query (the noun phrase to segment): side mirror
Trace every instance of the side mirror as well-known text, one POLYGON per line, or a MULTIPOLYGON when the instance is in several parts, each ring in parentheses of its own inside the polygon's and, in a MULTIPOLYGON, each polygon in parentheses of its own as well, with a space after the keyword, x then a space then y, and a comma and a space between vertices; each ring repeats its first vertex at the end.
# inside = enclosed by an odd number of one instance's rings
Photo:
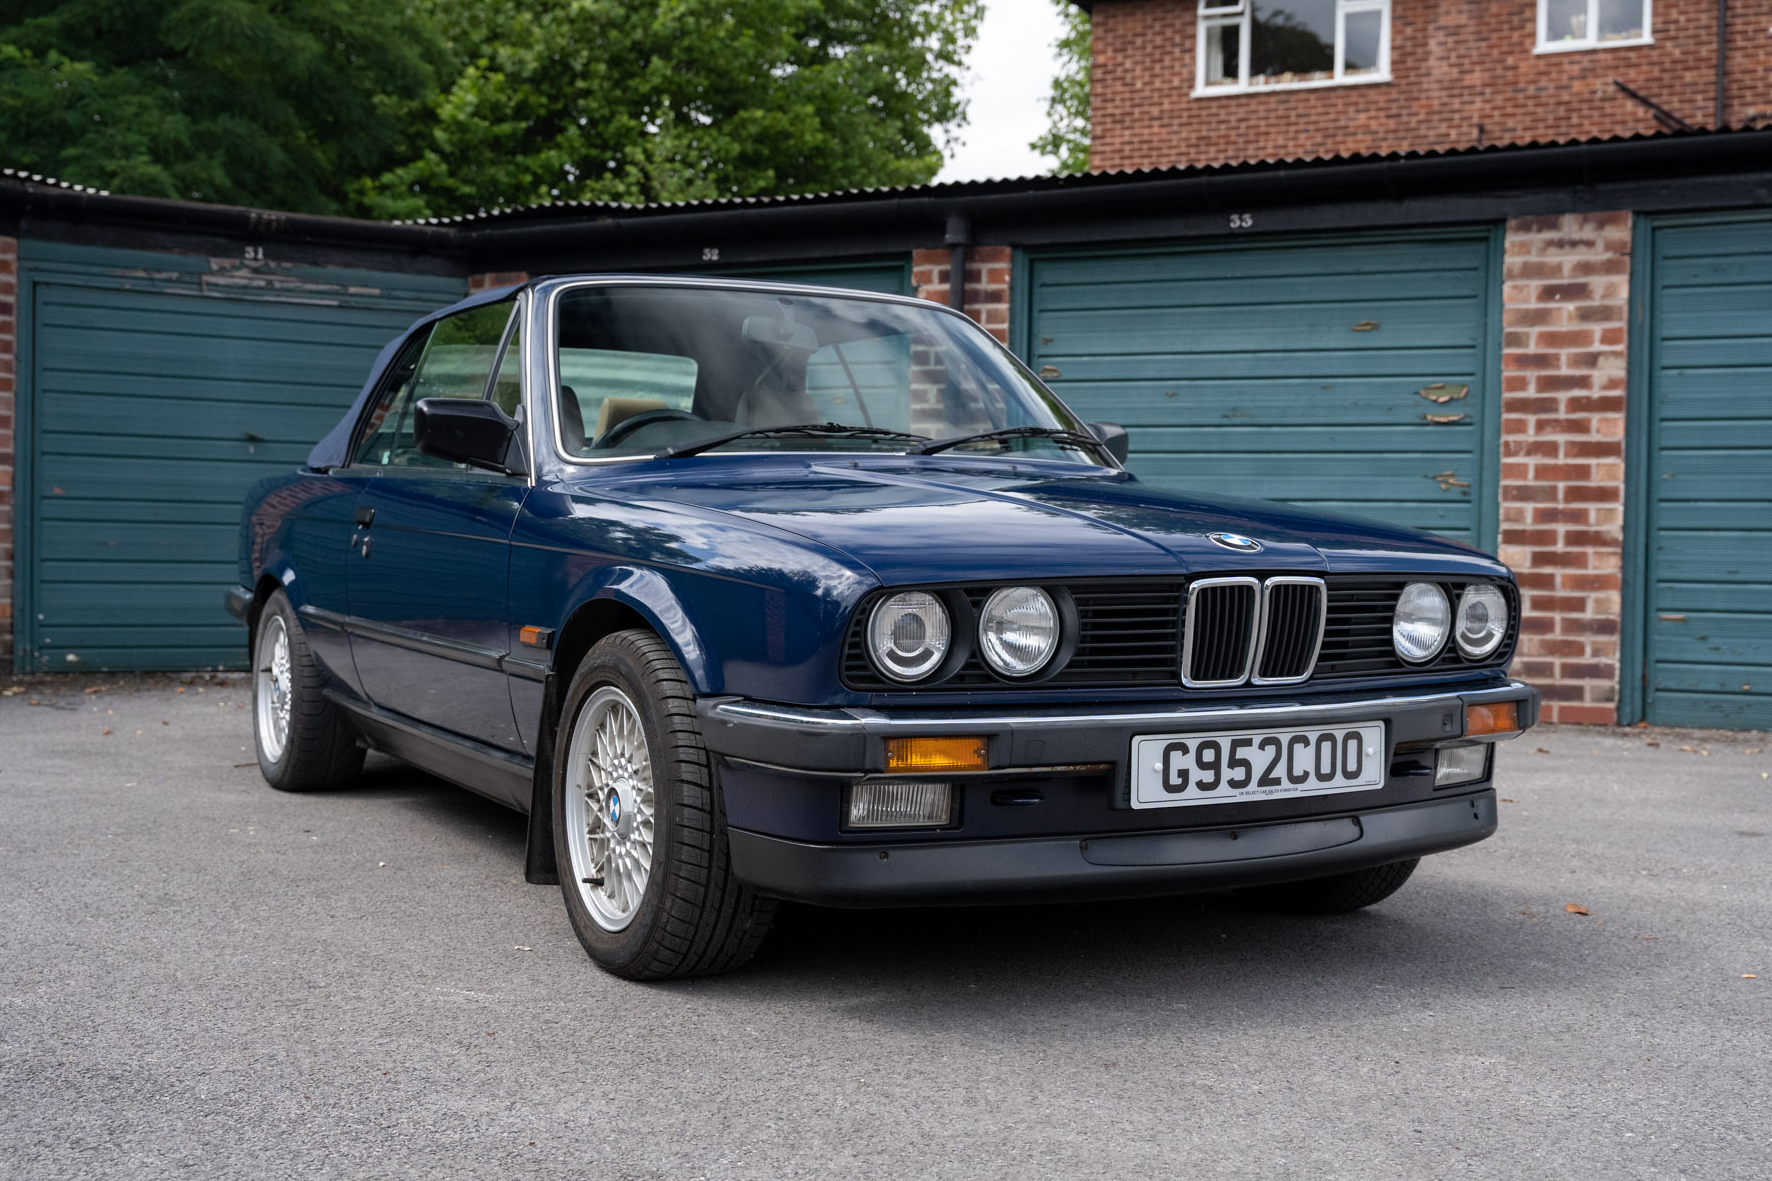
POLYGON ((1129 453, 1129 436, 1127 430, 1118 424, 1109 422, 1095 422, 1087 424, 1090 432, 1101 441, 1112 456, 1121 464, 1126 463, 1129 453))
POLYGON ((521 474, 521 462, 512 463, 518 423, 489 400, 456 398, 426 398, 417 402, 414 409, 414 430, 416 447, 424 454, 506 474, 521 474))

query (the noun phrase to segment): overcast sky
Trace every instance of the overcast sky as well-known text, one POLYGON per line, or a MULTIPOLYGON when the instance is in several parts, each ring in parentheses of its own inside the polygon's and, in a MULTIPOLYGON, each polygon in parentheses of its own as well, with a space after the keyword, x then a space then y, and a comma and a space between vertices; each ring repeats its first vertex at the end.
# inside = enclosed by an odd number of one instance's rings
POLYGON ((1045 104, 1057 66, 1053 45, 1062 33, 1060 18, 1051 0, 988 0, 978 39, 973 51, 965 90, 970 102, 970 120, 937 178, 938 182, 1037 175, 1047 172, 1052 164, 1026 146, 1046 129, 1045 104))

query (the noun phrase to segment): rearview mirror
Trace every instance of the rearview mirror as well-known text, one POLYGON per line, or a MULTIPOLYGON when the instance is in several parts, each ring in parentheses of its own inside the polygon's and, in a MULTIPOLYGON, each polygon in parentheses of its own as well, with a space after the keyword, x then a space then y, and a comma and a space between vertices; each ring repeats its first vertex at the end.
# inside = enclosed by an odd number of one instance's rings
POLYGON ((424 398, 416 403, 414 411, 415 446, 424 454, 506 474, 522 474, 520 455, 515 442, 518 423, 492 402, 478 399, 448 398, 424 398))
POLYGON ((1109 422, 1095 422, 1087 424, 1090 431, 1101 442, 1118 463, 1125 464, 1129 454, 1129 436, 1127 430, 1118 424, 1109 422))

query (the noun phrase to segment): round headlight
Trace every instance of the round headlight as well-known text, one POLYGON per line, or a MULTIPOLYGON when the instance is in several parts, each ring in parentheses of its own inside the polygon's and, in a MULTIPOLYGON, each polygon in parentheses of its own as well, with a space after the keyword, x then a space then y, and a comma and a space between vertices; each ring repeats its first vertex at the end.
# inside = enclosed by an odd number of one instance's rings
POLYGON ((1448 636, 1451 620, 1450 606, 1446 596, 1439 586, 1432 583, 1418 582, 1407 585, 1398 600, 1393 617, 1393 645, 1398 655, 1408 663, 1419 664, 1430 660, 1441 651, 1448 636))
POLYGON ((1041 589, 1028 587, 1013 587, 997 590, 985 602, 979 621, 980 649, 987 663, 997 672, 1010 677, 1024 677, 1035 673, 1050 661, 1058 648, 1060 631, 1057 610, 1051 597, 1041 589))
POLYGON ((1471 659, 1482 659, 1495 651, 1504 638, 1508 623, 1508 610, 1505 598, 1500 589, 1491 584, 1473 583, 1464 590, 1458 602, 1455 633, 1457 646, 1462 654, 1471 659))
POLYGON ((948 612, 938 598, 926 592, 905 592, 889 596, 875 607, 868 625, 869 650, 876 667, 889 678, 900 681, 914 681, 927 676, 940 665, 950 646, 951 630, 948 612))

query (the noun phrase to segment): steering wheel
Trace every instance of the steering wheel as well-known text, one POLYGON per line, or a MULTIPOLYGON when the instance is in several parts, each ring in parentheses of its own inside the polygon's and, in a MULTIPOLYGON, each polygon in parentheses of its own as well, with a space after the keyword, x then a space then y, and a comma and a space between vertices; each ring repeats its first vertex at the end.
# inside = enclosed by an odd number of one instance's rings
POLYGON ((612 427, 593 443, 591 449, 596 450, 612 448, 637 430, 657 422, 676 421, 698 421, 693 413, 679 409, 661 408, 641 412, 623 420, 612 427))

